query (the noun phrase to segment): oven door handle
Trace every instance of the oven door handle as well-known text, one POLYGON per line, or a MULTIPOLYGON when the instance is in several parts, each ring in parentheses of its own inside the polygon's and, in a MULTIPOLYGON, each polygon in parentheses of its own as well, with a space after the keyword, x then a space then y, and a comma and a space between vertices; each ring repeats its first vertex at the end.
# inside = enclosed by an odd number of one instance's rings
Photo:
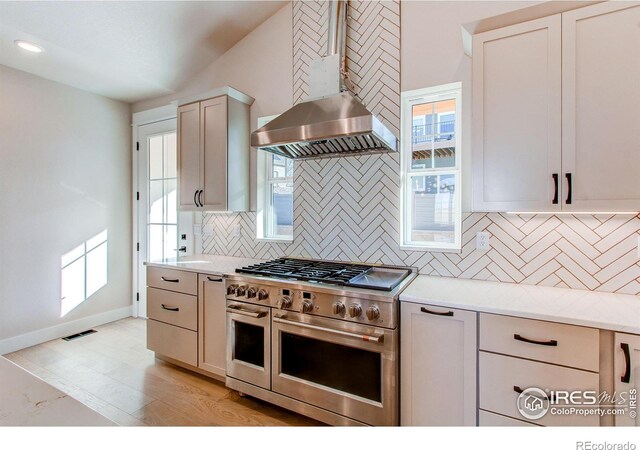
POLYGON ((243 309, 239 307, 227 307, 227 313, 240 315, 247 316, 255 318, 261 318, 267 315, 267 312, 261 311, 254 311, 243 309))
POLYGON ((377 335, 373 336, 332 329, 327 328, 313 325, 296 321, 287 320, 282 317, 273 317, 273 322, 296 326, 303 328, 315 330, 348 337, 356 338, 363 341, 378 343, 378 344, 383 343, 384 335, 377 335))

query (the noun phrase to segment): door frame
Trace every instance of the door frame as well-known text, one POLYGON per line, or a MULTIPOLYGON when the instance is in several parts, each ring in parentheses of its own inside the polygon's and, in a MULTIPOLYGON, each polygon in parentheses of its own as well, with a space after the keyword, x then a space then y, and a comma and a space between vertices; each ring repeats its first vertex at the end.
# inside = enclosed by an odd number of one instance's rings
POLYGON ((145 287, 140 285, 138 239, 139 233, 139 204, 137 192, 140 192, 139 167, 139 147, 138 143, 139 131, 139 127, 166 120, 176 119, 177 115, 177 107, 174 103, 164 106, 155 108, 135 113, 132 114, 132 183, 131 187, 132 203, 132 248, 131 252, 132 270, 131 297, 133 317, 140 317, 138 305, 140 289, 145 287))

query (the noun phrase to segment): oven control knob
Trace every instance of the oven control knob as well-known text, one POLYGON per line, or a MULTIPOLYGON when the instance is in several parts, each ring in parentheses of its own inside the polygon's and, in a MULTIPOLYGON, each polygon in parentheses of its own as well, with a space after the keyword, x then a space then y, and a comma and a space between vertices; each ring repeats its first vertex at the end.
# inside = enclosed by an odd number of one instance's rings
POLYGON ((308 313, 306 314, 313 312, 314 306, 312 301, 308 300, 304 300, 302 304, 301 311, 304 313, 308 313))
POLYGON ((261 300, 266 300, 269 296, 268 292, 266 290, 262 289, 261 288, 258 292, 258 300, 263 301, 261 300))
POLYGON ((333 304, 332 309, 333 314, 338 315, 343 315, 345 312, 345 307, 344 303, 338 302, 337 302, 333 304))
POLYGON ((366 316, 368 320, 372 321, 377 320, 380 316, 380 311, 378 307, 376 306, 371 306, 367 308, 366 312, 366 316))
POLYGON ((238 288, 238 285, 232 284, 227 287, 227 295, 234 295, 236 292, 238 288))
POLYGON ((350 317, 355 318, 359 317, 362 313, 362 307, 358 304, 351 304, 348 309, 348 310, 350 317))
POLYGON ((292 305, 292 300, 290 297, 284 296, 286 297, 282 297, 278 303, 278 307, 281 309, 287 309, 291 307, 292 305))
POLYGON ((239 286, 236 291, 236 295, 237 297, 241 297, 245 295, 246 291, 246 286, 239 286))
POLYGON ((247 298, 255 298, 257 294, 257 289, 253 287, 250 287, 247 291, 247 298))

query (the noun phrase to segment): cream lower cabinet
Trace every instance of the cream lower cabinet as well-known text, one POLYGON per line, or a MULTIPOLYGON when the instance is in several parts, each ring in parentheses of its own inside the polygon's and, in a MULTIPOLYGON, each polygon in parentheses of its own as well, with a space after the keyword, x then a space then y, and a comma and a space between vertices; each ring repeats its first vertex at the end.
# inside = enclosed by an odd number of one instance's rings
POLYGON ((640 426, 640 418, 637 417, 640 412, 639 396, 640 384, 640 335, 636 335, 617 333, 615 335, 614 360, 614 391, 617 393, 625 393, 628 399, 624 404, 625 413, 620 415, 615 415, 615 426, 640 426), (629 402, 632 395, 635 395, 635 405, 629 402))
POLYGON ((403 302, 401 306, 401 425, 407 426, 476 426, 476 366, 477 345, 476 341, 477 313, 469 311, 403 302))
POLYGON ((222 377, 226 376, 226 307, 224 278, 216 276, 199 274, 199 293, 198 297, 199 319, 198 348, 198 368, 222 377))

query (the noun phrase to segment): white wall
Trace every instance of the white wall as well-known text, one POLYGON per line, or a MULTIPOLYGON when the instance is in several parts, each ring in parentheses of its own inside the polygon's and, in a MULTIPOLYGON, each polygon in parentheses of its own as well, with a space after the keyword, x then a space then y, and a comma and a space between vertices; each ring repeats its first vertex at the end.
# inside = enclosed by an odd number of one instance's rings
POLYGON ((131 305, 131 153, 130 105, 112 100, 0 65, 0 350, 10 348, 14 344, 2 346, 2 341, 29 342, 39 337, 35 331, 57 326, 47 333, 50 338, 57 330, 66 332, 95 321, 97 317, 115 317, 131 305), (104 229, 108 229, 108 283, 85 302, 61 319, 61 256, 104 229), (30 338, 20 340, 15 337, 28 333, 30 338))
POLYGON ((401 3, 401 90, 406 91, 455 82, 462 82, 462 140, 463 162, 463 198, 462 207, 464 212, 471 211, 471 161, 470 157, 471 109, 471 93, 472 69, 471 58, 465 55, 463 50, 461 29, 462 25, 540 3, 536 1, 409 1, 401 3))
MULTIPOLYGON (((293 99, 292 48, 292 5, 288 4, 252 32, 174 94, 132 104, 132 111, 137 112, 168 104, 177 99, 202 93, 215 88, 229 85, 255 98, 255 102, 251 108, 251 129, 257 128, 257 117, 278 114, 291 107, 293 99)), ((251 208, 255 210, 256 174, 256 153, 251 151, 251 208)))

